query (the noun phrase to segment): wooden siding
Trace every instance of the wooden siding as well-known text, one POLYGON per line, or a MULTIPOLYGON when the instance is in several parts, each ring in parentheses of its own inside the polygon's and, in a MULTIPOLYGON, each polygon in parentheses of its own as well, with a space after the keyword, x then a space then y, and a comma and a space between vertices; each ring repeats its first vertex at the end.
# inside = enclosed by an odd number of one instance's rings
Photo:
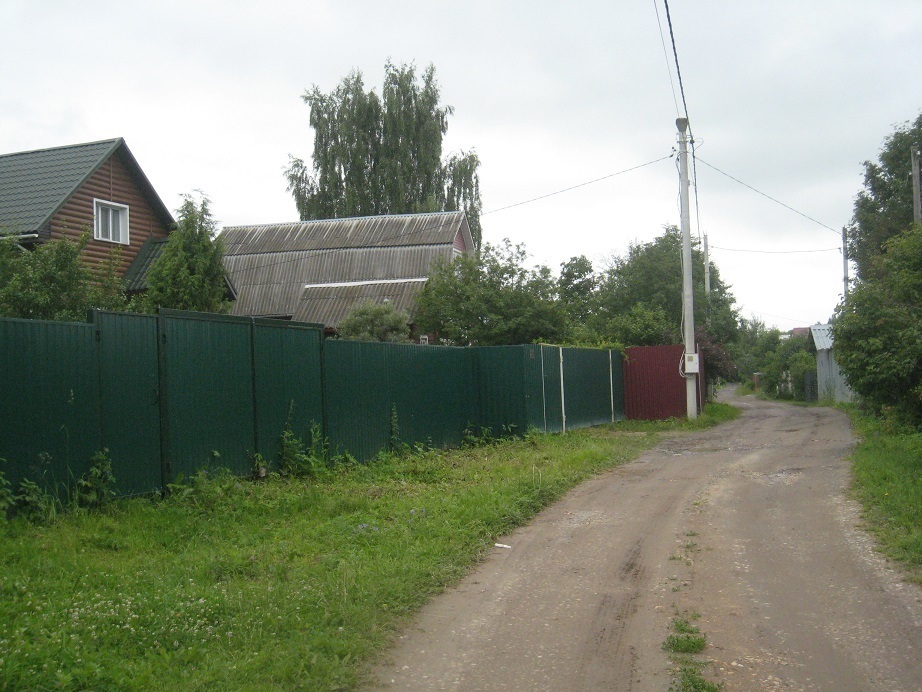
POLYGON ((150 237, 166 237, 169 231, 158 217, 118 154, 110 157, 71 197, 51 220, 50 239, 57 239, 66 237, 76 241, 85 231, 92 235, 94 223, 94 198, 129 206, 129 245, 96 240, 91 238, 84 251, 84 257, 89 265, 95 267, 108 258, 113 249, 121 247, 120 276, 125 272, 143 244, 150 237))

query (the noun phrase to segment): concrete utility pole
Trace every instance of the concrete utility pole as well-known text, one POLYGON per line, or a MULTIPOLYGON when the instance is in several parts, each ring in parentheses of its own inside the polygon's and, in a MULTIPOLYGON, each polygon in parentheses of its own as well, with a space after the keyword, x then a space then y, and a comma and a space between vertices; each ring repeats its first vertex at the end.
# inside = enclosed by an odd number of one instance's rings
POLYGON ((675 121, 679 132, 679 159, 681 198, 681 228, 683 240, 683 312, 685 353, 684 358, 684 368, 686 384, 687 418, 692 419, 697 418, 698 409, 697 392, 698 355, 696 349, 695 338, 690 225, 688 160, 688 153, 686 132, 688 125, 688 119, 679 118, 675 121))
POLYGON ((842 244, 843 266, 843 277, 844 285, 843 298, 848 296, 849 270, 847 248, 847 238, 846 227, 842 227, 842 244))
POLYGON ((913 217, 915 223, 922 223, 922 197, 920 197, 920 151, 914 146, 911 151, 912 169, 913 201, 913 217))

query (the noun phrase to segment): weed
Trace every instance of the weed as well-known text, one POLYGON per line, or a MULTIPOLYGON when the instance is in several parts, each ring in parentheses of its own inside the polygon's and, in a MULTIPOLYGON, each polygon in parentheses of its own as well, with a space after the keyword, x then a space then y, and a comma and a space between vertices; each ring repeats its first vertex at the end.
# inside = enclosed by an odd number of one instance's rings
POLYGON ((71 502, 76 508, 99 509, 109 504, 116 496, 115 481, 111 461, 108 457, 108 450, 105 449, 93 455, 90 467, 86 474, 76 481, 71 498, 71 502))
POLYGON ((682 617, 676 616, 672 623, 673 634, 668 635, 662 646, 664 650, 672 653, 689 654, 700 653, 706 646, 706 636, 702 634, 697 626, 691 624, 688 617, 682 617))
POLYGON ((290 425, 286 424, 281 436, 279 458, 279 470, 284 475, 307 478, 317 478, 326 468, 326 459, 327 445, 322 436, 321 427, 317 424, 312 424, 310 447, 307 447, 303 441, 295 435, 290 425))
POLYGON ((62 508, 57 497, 48 492, 32 480, 22 479, 15 497, 14 513, 32 523, 39 524, 50 524, 56 520, 62 508))
POLYGON ((669 688, 669 692, 718 692, 724 688, 723 683, 716 683, 706 680, 701 673, 701 664, 695 661, 689 660, 684 660, 679 663, 676 678, 669 688))
MULTIPOLYGON (((0 469, 0 517, 5 517, 8 513, 15 505, 15 498, 10 481, 6 477, 2 469, 0 469)), ((5 464, 6 460, 0 457, 0 464, 5 464)))

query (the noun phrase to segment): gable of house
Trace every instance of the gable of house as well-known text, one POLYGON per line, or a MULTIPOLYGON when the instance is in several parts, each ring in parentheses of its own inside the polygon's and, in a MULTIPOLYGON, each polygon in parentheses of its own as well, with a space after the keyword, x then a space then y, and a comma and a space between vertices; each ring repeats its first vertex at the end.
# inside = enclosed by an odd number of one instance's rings
POLYGON ((17 235, 25 243, 65 238, 76 240, 85 232, 92 234, 83 254, 88 263, 93 264, 107 260, 114 249, 120 253, 120 271, 124 273, 146 240, 151 237, 166 237, 175 222, 121 137, 116 139, 5 155, 0 156, 0 228, 4 233, 17 235))
POLYGON ((431 265, 438 257, 448 260, 460 253, 472 252, 474 248, 468 223, 462 211, 310 221, 296 223, 224 228, 221 235, 225 250, 225 265, 237 289, 238 297, 232 311, 239 315, 279 317, 336 326, 354 304, 363 300, 390 301, 398 308, 411 311, 416 297, 428 278, 431 265))

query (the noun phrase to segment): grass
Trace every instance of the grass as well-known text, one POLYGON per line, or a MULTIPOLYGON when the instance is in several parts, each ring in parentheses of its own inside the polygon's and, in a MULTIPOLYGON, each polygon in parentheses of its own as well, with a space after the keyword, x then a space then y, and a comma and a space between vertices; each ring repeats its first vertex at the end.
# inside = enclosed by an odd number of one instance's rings
POLYGON ((722 683, 715 683, 707 680, 702 673, 705 664, 693 657, 705 649, 707 645, 706 637, 692 621, 701 617, 698 613, 677 613, 671 623, 671 632, 663 642, 662 648, 670 654, 675 670, 673 682, 670 686, 670 692, 716 692, 723 689, 722 683))
POLYGON ((371 663, 425 600, 465 574, 495 541, 586 478, 627 461, 656 442, 655 430, 683 428, 675 422, 648 426, 648 434, 622 435, 623 426, 613 425, 561 435, 533 435, 470 449, 384 457, 367 465, 342 465, 309 481, 274 476, 262 482, 243 481, 219 470, 200 474, 166 500, 138 498, 117 501, 102 512, 67 512, 45 526, 16 520, 0 524, 0 689, 354 689, 364 681, 371 663))
POLYGON ((861 503, 866 526, 875 534, 882 552, 905 567, 911 581, 922 585, 922 433, 893 426, 886 421, 866 416, 849 406, 849 411, 860 440, 853 453, 852 495, 861 503))

